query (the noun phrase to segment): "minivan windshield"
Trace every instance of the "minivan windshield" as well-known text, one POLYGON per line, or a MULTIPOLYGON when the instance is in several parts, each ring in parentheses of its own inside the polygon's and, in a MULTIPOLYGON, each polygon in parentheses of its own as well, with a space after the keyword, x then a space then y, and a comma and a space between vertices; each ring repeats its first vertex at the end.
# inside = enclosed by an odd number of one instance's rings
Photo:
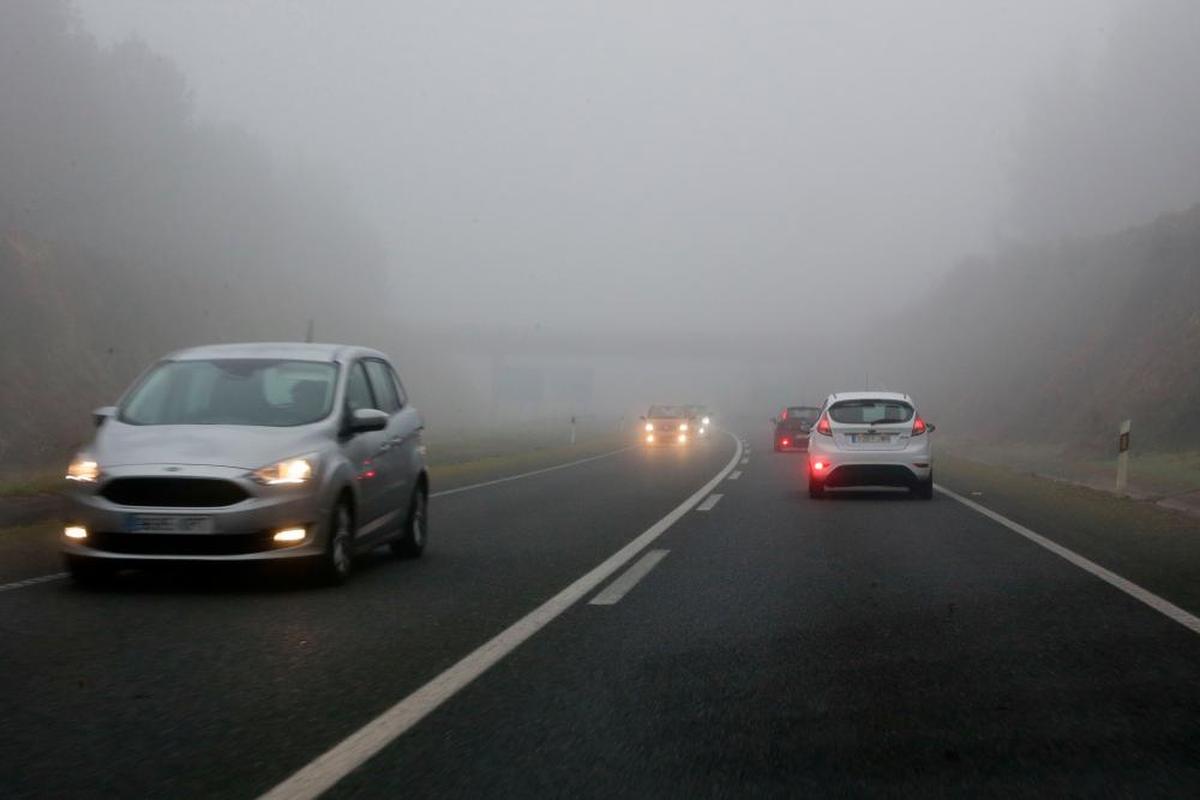
POLYGON ((880 424, 901 423, 909 421, 913 415, 913 407, 902 401, 882 399, 862 399, 837 402, 830 407, 829 414, 835 422, 846 424, 880 424))
POLYGON ((338 369, 334 363, 276 359, 254 358, 169 361, 158 364, 132 391, 121 407, 119 417, 124 422, 135 425, 234 425, 284 427, 311 423, 328 416, 332 409, 338 369))

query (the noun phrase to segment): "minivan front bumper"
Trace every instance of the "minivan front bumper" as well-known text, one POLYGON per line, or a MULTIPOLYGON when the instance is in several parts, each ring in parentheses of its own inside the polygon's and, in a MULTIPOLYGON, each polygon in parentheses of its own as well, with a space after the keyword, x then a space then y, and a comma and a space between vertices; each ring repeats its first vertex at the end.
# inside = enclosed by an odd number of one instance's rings
POLYGON ((86 539, 63 538, 62 552, 70 559, 86 558, 119 561, 131 564, 170 561, 266 561, 312 557, 322 554, 329 510, 320 497, 319 485, 262 486, 246 477, 245 471, 234 468, 181 466, 168 469, 156 464, 150 467, 128 467, 113 469, 96 485, 79 485, 65 496, 63 525, 84 528, 86 539), (203 532, 144 532, 140 523, 147 518, 185 517, 203 522, 203 532), (272 540, 276 531, 303 528, 306 534, 300 541, 282 543, 272 540), (209 505, 226 501, 220 495, 228 495, 236 501, 226 505, 209 505), (188 504, 189 492, 198 504, 188 504))

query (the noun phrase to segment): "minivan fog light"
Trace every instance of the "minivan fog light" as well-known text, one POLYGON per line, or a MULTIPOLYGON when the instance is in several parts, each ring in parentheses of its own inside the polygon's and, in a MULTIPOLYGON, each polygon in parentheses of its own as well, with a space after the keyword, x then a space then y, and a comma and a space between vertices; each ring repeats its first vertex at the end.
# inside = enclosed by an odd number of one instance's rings
POLYGON ((273 541, 281 543, 294 543, 304 540, 306 536, 306 532, 304 528, 292 528, 278 531, 273 536, 273 541))
POLYGON ((85 527, 81 526, 67 526, 64 530, 64 536, 69 539, 78 540, 83 540, 87 538, 88 533, 85 527))

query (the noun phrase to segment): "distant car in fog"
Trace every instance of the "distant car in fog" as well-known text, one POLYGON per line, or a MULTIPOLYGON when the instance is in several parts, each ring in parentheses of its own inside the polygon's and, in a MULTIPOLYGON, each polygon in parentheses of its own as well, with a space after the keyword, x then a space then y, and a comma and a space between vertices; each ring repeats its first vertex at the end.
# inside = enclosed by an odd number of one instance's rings
POLYGON ((771 420, 775 427, 773 439, 775 452, 791 450, 805 451, 808 449, 810 430, 817 420, 821 412, 820 407, 810 406, 789 406, 782 411, 779 416, 771 420))
POLYGON ((907 486, 918 498, 931 499, 933 492, 933 474, 930 438, 934 426, 924 422, 909 395, 890 392, 850 392, 829 395, 809 438, 809 494, 815 498, 823 497, 827 488, 854 486, 907 486))
POLYGON ((710 437, 712 429, 712 418, 710 413, 706 406, 702 405, 689 405, 688 409, 692 423, 696 429, 696 437, 706 439, 710 437))
POLYGON ((124 566, 150 566, 167 562, 284 562, 310 564, 329 582, 342 582, 350 575, 354 554, 387 542, 399 556, 420 557, 427 540, 428 479, 421 435, 423 423, 386 356, 376 351, 353 346, 285 343, 218 345, 175 352, 150 368, 128 390, 118 406, 96 411, 97 435, 70 463, 63 547, 68 570, 81 582, 98 582, 124 566))
POLYGON ((687 445, 695 436, 698 426, 692 414, 691 407, 684 405, 652 405, 645 416, 641 417, 643 424, 641 434, 642 441, 648 446, 661 445, 687 445))

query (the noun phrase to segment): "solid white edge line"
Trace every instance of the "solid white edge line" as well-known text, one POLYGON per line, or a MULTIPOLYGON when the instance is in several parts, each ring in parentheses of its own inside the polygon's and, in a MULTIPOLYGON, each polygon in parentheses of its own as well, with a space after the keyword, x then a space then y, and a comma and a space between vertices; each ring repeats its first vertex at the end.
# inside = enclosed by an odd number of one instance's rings
POLYGON ((0 592, 8 591, 57 580, 67 577, 69 573, 63 572, 58 573, 49 574, 0 585, 0 592))
POLYGON ((741 457, 742 445, 735 437, 736 448, 734 456, 718 474, 664 517, 597 566, 497 635, 263 795, 260 800, 306 800, 317 797, 412 727, 590 592, 658 538, 706 496, 731 471, 741 457))
MULTIPOLYGON (((435 498, 473 490, 567 468, 613 456, 631 449, 627 446, 619 449, 573 461, 493 480, 450 489, 432 493, 430 497, 435 498)), ((68 573, 63 572, 35 577, 6 584, 0 585, 0 592, 18 589, 67 577, 68 573)))
POLYGON ((617 603, 643 579, 647 576, 652 569, 670 552, 666 549, 650 550, 588 602, 592 605, 613 605, 617 603))
POLYGON ((571 467, 613 456, 632 449, 628 446, 597 455, 527 472, 487 481, 435 492, 430 494, 430 498, 441 497, 504 483, 571 467))
POLYGON ((702 512, 706 512, 712 510, 722 498, 724 495, 714 493, 707 498, 697 507, 697 511, 702 512))
POLYGON ((1200 619, 1157 595, 1024 526, 941 485, 934 485, 937 491, 1015 532, 1159 612, 1195 633, 1200 634, 1200 619))

